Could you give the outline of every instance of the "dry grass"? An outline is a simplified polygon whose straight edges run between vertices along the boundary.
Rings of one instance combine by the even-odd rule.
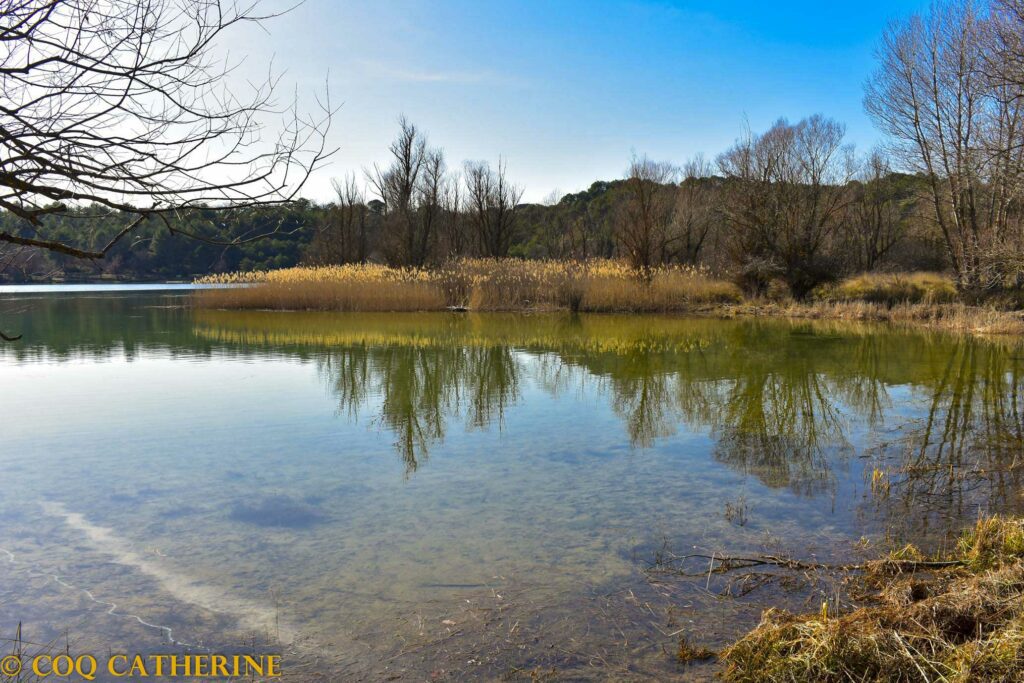
[[[984,334],[1024,334],[1024,314],[988,306],[971,306],[953,301],[957,293],[950,278],[930,273],[861,275],[817,292],[814,300],[807,302],[764,300],[744,301],[737,287],[698,268],[664,267],[653,272],[649,281],[640,278],[622,262],[598,259],[584,262],[526,261],[511,259],[463,259],[435,269],[401,269],[372,264],[300,268],[210,276],[198,281],[207,284],[244,284],[244,287],[204,290],[195,295],[197,304],[205,308],[385,312],[408,311],[436,311],[452,308],[479,311],[540,311],[563,310],[610,313],[698,313],[730,317],[740,315],[884,322]]]
[[[820,288],[815,294],[816,299],[834,302],[859,301],[878,304],[893,305],[912,303],[929,304],[942,304],[956,301],[958,295],[955,282],[951,278],[937,273],[919,272],[886,274],[880,273],[865,273],[848,278],[837,285]]]
[[[1024,334],[1024,313],[1017,311],[1007,311],[984,306],[971,306],[960,303],[941,304],[905,303],[892,306],[861,301],[841,302],[819,302],[804,303],[792,302],[777,303],[771,302],[746,304],[724,310],[730,315],[744,315],[836,320],[880,322],[981,334]]]
[[[876,590],[871,605],[833,618],[826,613],[800,616],[774,610],[766,611],[759,626],[721,654],[724,680],[736,682],[943,681],[1024,681],[1024,520],[989,516],[965,533],[948,559],[954,565],[927,573],[897,572],[908,555],[918,555],[913,549],[902,549],[898,563],[888,558],[868,566],[862,579]]]
[[[676,312],[690,310],[697,306],[740,301],[739,291],[733,284],[713,278],[699,268],[665,267],[655,271],[649,282],[639,278],[626,266],[618,261],[594,260],[585,262],[525,261],[510,259],[465,259],[437,269],[397,269],[379,265],[353,265],[311,268],[294,268],[268,272],[239,273],[202,278],[201,284],[242,284],[246,287],[203,290],[196,296],[198,305],[211,308],[355,311],[428,311],[459,307],[478,311],[567,310],[598,312]]]
[[[344,311],[365,311],[369,312],[441,310],[446,306],[442,292],[427,271],[414,269],[397,269],[371,264],[354,264],[345,266],[299,267],[266,272],[260,271],[210,276],[197,281],[201,284],[237,284],[245,287],[203,290],[198,293],[197,302],[202,306],[215,308],[248,309]]]

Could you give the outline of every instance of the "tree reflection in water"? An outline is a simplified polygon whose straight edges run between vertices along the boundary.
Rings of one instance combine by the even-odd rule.
[[[715,460],[767,485],[811,496],[834,489],[837,468],[864,465],[865,472],[882,471],[891,485],[867,501],[891,520],[930,524],[973,515],[977,509],[1016,510],[1021,506],[1021,469],[1024,465],[1024,342],[1011,338],[989,340],[851,324],[738,321],[625,316],[259,313],[145,308],[116,301],[98,307],[73,299],[38,301],[10,321],[26,338],[19,346],[0,347],[2,357],[69,359],[156,350],[169,355],[282,355],[315,362],[344,415],[369,417],[390,434],[409,474],[417,470],[459,421],[465,429],[502,428],[528,387],[555,395],[595,396],[619,416],[629,442],[637,449],[673,447],[672,435],[685,430],[710,436]]]
[[[451,417],[465,415],[469,428],[485,428],[493,422],[503,424],[505,410],[519,398],[519,378],[523,370],[508,347],[481,347],[398,345],[378,346],[358,345],[352,347],[326,350],[317,356],[320,373],[338,399],[340,412],[354,417],[377,396],[381,399],[375,422],[395,435],[395,448],[404,461],[408,473],[414,472],[427,458],[432,445],[444,440]]]
[[[369,403],[368,395],[380,395],[378,421],[396,436],[396,447],[411,473],[444,438],[449,422],[462,418],[471,429],[503,424],[507,410],[521,399],[521,387],[527,382],[553,395],[572,392],[602,396],[621,421],[630,443],[637,449],[657,447],[682,428],[711,435],[714,459],[771,487],[785,488],[804,496],[834,490],[834,467],[848,465],[855,454],[892,479],[885,495],[872,500],[894,520],[969,516],[975,508],[999,509],[1018,506],[1024,426],[1021,343],[1011,339],[990,340],[843,324],[555,316],[464,316],[453,321],[442,316],[413,316],[403,322],[372,320],[357,331],[334,317],[333,335],[324,329],[317,356],[343,410],[350,412]],[[236,318],[220,334],[233,330],[236,341],[244,327]],[[279,348],[286,348],[288,329],[280,329]]]
[[[921,524],[925,532],[929,526],[947,527],[949,520],[970,518],[980,512],[1019,511],[1022,506],[1022,469],[1024,465],[1024,363],[1019,350],[977,340],[962,339],[928,365],[929,375],[914,389],[927,401],[923,416],[911,421],[895,440],[880,444],[873,453],[879,468],[891,468],[891,490],[875,501],[893,522]]]

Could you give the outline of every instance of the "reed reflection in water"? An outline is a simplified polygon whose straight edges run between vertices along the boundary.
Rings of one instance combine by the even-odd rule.
[[[981,339],[848,324],[717,321],[653,317],[487,316],[335,316],[202,312],[197,318],[196,337],[215,342],[304,354],[312,349],[324,379],[338,400],[340,413],[354,415],[372,408],[378,423],[394,435],[396,451],[413,473],[458,422],[468,429],[502,426],[508,407],[520,400],[524,377],[555,397],[566,393],[603,395],[619,417],[633,447],[642,450],[684,428],[705,431],[715,440],[714,459],[771,486],[810,496],[834,489],[834,466],[860,456],[892,476],[885,501],[961,517],[980,507],[994,509],[1017,504],[1024,424],[1022,343],[1010,338]]]
[[[618,652],[607,661],[637,668],[636,643],[650,644],[647,661],[659,674],[678,673],[659,648],[681,623],[651,620],[646,606],[700,627],[714,648],[756,623],[761,609],[787,597],[760,593],[725,602],[695,584],[670,594],[648,583],[642,568],[663,543],[729,553],[759,552],[770,541],[793,552],[840,558],[862,537],[895,533],[917,542],[937,541],[980,509],[1020,511],[1022,352],[1020,340],[970,338],[847,324],[609,316],[428,314],[372,315],[191,311],[185,297],[27,297],[1,302],[5,328],[25,334],[23,343],[0,347],[8,494],[0,502],[0,544],[25,563],[0,582],[0,626],[26,618],[34,632],[93,629],[96,644],[164,646],[161,636],[43,578],[53,574],[174,629],[182,638],[237,639],[256,624],[277,620],[347,664],[332,671],[379,673],[379,661],[402,662],[421,674],[423,645],[444,637],[452,670],[493,678],[523,665],[578,666],[583,678],[601,676],[561,650]],[[83,530],[117,539],[120,557],[89,543]],[[465,664],[482,651],[490,654],[486,665]],[[610,647],[626,637],[631,648]]]

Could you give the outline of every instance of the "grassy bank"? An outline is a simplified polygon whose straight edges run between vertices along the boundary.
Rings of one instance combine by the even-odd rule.
[[[847,301],[833,302],[823,301],[801,302],[786,301],[778,302],[748,301],[739,305],[720,308],[721,314],[731,316],[758,316],[803,319],[877,322],[981,334],[1024,334],[1024,313],[985,306],[973,306],[961,303],[936,304],[920,303],[902,303],[890,305],[860,301]]]
[[[621,262],[602,260],[584,262],[526,261],[510,259],[464,259],[436,269],[401,269],[372,264],[301,268],[211,276],[199,281],[205,284],[250,284],[246,287],[204,290],[196,295],[196,304],[206,308],[239,309],[386,312],[461,309],[480,311],[541,311],[562,310],[609,313],[686,313],[722,316],[745,315],[889,322],[982,333],[1024,333],[1024,315],[992,305],[974,306],[958,302],[957,290],[950,278],[934,273],[892,274],[866,274],[816,289],[809,301],[797,302],[783,295],[746,300],[734,284],[696,268],[661,267],[642,279]]]
[[[823,613],[800,616],[769,609],[754,630],[722,653],[723,679],[737,683],[757,682],[924,681],[1024,681],[1024,520],[989,516],[964,533],[953,551],[928,562],[910,546],[895,555],[858,568],[857,577],[867,595],[864,606],[842,615]]]

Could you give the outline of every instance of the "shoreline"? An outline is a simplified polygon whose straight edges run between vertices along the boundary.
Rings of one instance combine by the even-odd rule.
[[[685,315],[722,318],[761,317],[881,322],[983,334],[1024,334],[1024,300],[1016,290],[992,294],[978,305],[968,305],[950,277],[932,272],[890,273],[865,273],[817,288],[804,300],[793,299],[784,283],[773,279],[758,295],[742,291],[736,283],[696,266],[666,265],[639,273],[620,261],[597,259],[584,262],[562,261],[519,261],[512,259],[462,259],[438,268],[402,268],[373,264],[288,268],[275,271],[234,273],[197,279],[199,285],[246,285],[239,288],[199,291],[191,299],[197,308],[237,310],[279,310],[380,313],[417,312],[546,312]]]
[[[941,304],[899,304],[893,307],[867,302],[804,303],[794,302],[751,301],[734,304],[705,304],[668,310],[587,310],[573,311],[567,307],[546,307],[479,309],[465,307],[383,310],[347,310],[301,307],[278,307],[220,306],[213,302],[202,300],[211,289],[193,293],[193,307],[198,309],[232,311],[348,313],[447,313],[470,314],[505,313],[529,315],[563,313],[567,314],[644,316],[657,315],[717,319],[766,318],[788,320],[834,321],[885,324],[909,328],[962,333],[984,336],[1024,335],[1024,311],[1007,311],[959,303]]]
[[[1024,670],[1020,654],[1024,639],[1024,521],[1017,516],[981,516],[974,525],[965,527],[951,549],[928,557],[911,544],[861,564],[840,566],[804,562],[790,558],[762,557],[765,563],[790,572],[834,572],[847,583],[847,590],[856,598],[843,607],[826,598],[818,612],[798,614],[776,609],[766,610],[757,626],[718,654],[717,662],[725,667],[718,676],[729,683],[788,683],[803,681],[838,683],[854,680],[957,681],[988,680],[1019,680]],[[727,573],[744,564],[724,558],[709,570]]]

